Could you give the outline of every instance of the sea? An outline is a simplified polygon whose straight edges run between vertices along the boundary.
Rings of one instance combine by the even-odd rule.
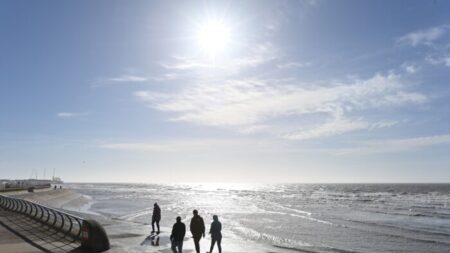
[[[88,197],[91,201],[87,211],[113,219],[149,224],[154,202],[158,203],[162,210],[162,226],[172,227],[176,216],[181,216],[186,223],[192,216],[192,210],[197,209],[208,225],[212,221],[212,215],[218,215],[223,227],[224,241],[226,245],[226,238],[238,238],[260,244],[273,246],[279,252],[415,252],[450,252],[450,184],[216,184],[212,183],[168,184],[96,184],[70,184],[66,186]]]

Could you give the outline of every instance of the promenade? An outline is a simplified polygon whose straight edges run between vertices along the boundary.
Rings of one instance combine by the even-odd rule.
[[[7,229],[4,225],[0,224],[0,246],[2,250],[2,252],[9,253],[24,253],[41,252],[45,252],[28,243],[22,238],[16,234]],[[3,219],[3,212],[0,211],[0,219]]]
[[[64,234],[56,232],[36,221],[22,215],[12,212],[0,209],[0,246],[2,250],[1,252],[8,253],[51,252],[57,253],[70,252],[83,252],[80,244],[64,236]]]
[[[0,207],[0,252],[5,253],[18,253],[41,252],[64,253],[69,252],[74,253],[81,252],[85,252],[81,246],[79,241],[75,241],[62,231],[58,231],[47,226],[36,220],[19,213],[7,210]],[[60,207],[66,205],[70,206],[72,202],[79,202],[80,195],[64,190],[57,190],[43,189],[33,193],[23,192],[17,192],[3,193],[6,195],[11,195],[39,202],[55,202],[59,199],[60,204],[55,206]]]

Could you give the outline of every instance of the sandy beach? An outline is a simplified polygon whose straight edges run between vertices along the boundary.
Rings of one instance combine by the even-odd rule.
[[[160,252],[167,253],[171,252],[170,246],[170,239],[171,227],[165,226],[161,226],[161,233],[157,236],[150,236],[151,226],[149,223],[132,221],[119,219],[110,219],[104,216],[88,212],[87,209],[90,205],[90,198],[79,193],[73,190],[65,189],[47,189],[37,191],[33,193],[23,192],[9,193],[8,195],[25,199],[74,213],[80,216],[85,217],[93,218],[101,222],[108,234],[111,245],[111,249],[107,251],[112,253],[133,252],[146,252],[153,253]],[[234,253],[255,252],[276,252],[273,247],[266,247],[256,243],[225,235],[223,241],[225,245],[226,252]],[[21,252],[41,252],[40,250],[25,242],[17,236],[12,235],[17,243],[10,243],[6,244],[5,240],[0,241],[0,244],[5,253]],[[195,252],[193,240],[192,240],[188,231],[184,241],[183,252]],[[210,249],[209,248],[210,239],[208,235],[200,241],[202,252]],[[189,224],[189,220],[185,220],[185,224]],[[171,223],[171,221],[167,221],[163,223]]]
[[[183,252],[194,253],[194,244],[189,231],[189,225],[193,209],[198,209],[205,222],[207,236],[201,240],[201,252],[208,251],[211,240],[208,234],[212,214],[218,214],[223,225],[223,234],[222,247],[224,252],[235,253],[270,253],[309,252],[325,253],[334,252],[410,252],[444,252],[450,248],[448,237],[448,209],[445,205],[447,198],[447,185],[291,185],[280,185],[250,189],[214,188],[198,185],[155,185],[133,184],[68,184],[65,189],[40,190],[34,193],[21,192],[10,195],[27,199],[70,212],[82,217],[95,219],[103,225],[110,239],[111,248],[108,252],[120,253],[127,252],[171,253],[169,236],[176,216],[180,216],[188,228],[184,242]],[[161,232],[158,236],[151,236],[151,218],[154,202],[158,202],[162,209]]]

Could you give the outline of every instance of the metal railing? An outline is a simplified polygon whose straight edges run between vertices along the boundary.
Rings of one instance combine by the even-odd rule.
[[[88,248],[92,252],[102,252],[108,250],[110,247],[109,239],[104,229],[101,224],[94,220],[82,218],[66,212],[45,206],[44,205],[23,199],[0,195],[0,207],[5,209],[28,217],[44,225],[48,229],[52,229],[62,234],[63,238],[72,239],[72,242],[80,242],[82,247]]]
[[[0,206],[7,210],[24,215],[41,223],[51,229],[63,233],[64,238],[70,237],[74,241],[82,241],[83,224],[86,222],[83,218],[52,208],[30,201],[22,199],[0,195]]]

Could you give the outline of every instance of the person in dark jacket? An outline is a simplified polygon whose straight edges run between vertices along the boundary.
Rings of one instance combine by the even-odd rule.
[[[205,227],[204,222],[202,217],[198,215],[198,211],[194,209],[193,214],[193,218],[191,219],[190,226],[190,230],[192,234],[194,240],[195,248],[197,253],[200,253],[200,247],[199,242],[202,236],[205,237]]]
[[[156,223],[158,231],[157,232],[158,235],[160,232],[160,228],[159,223],[161,219],[161,210],[158,204],[156,202],[154,205],[152,219],[152,233],[156,232],[155,231],[154,224]]]
[[[217,215],[213,215],[213,222],[211,223],[210,232],[209,232],[211,235],[211,244],[209,253],[212,253],[215,244],[217,241],[217,244],[219,252],[220,253],[222,252],[221,244],[222,236],[221,232],[222,226],[220,221],[219,220]]]
[[[172,243],[171,250],[172,248],[173,253],[182,253],[183,242],[186,230],[185,224],[181,222],[181,217],[178,216],[176,219],[176,223],[173,225],[172,232],[170,236],[170,239]],[[177,250],[178,247],[178,252]]]

